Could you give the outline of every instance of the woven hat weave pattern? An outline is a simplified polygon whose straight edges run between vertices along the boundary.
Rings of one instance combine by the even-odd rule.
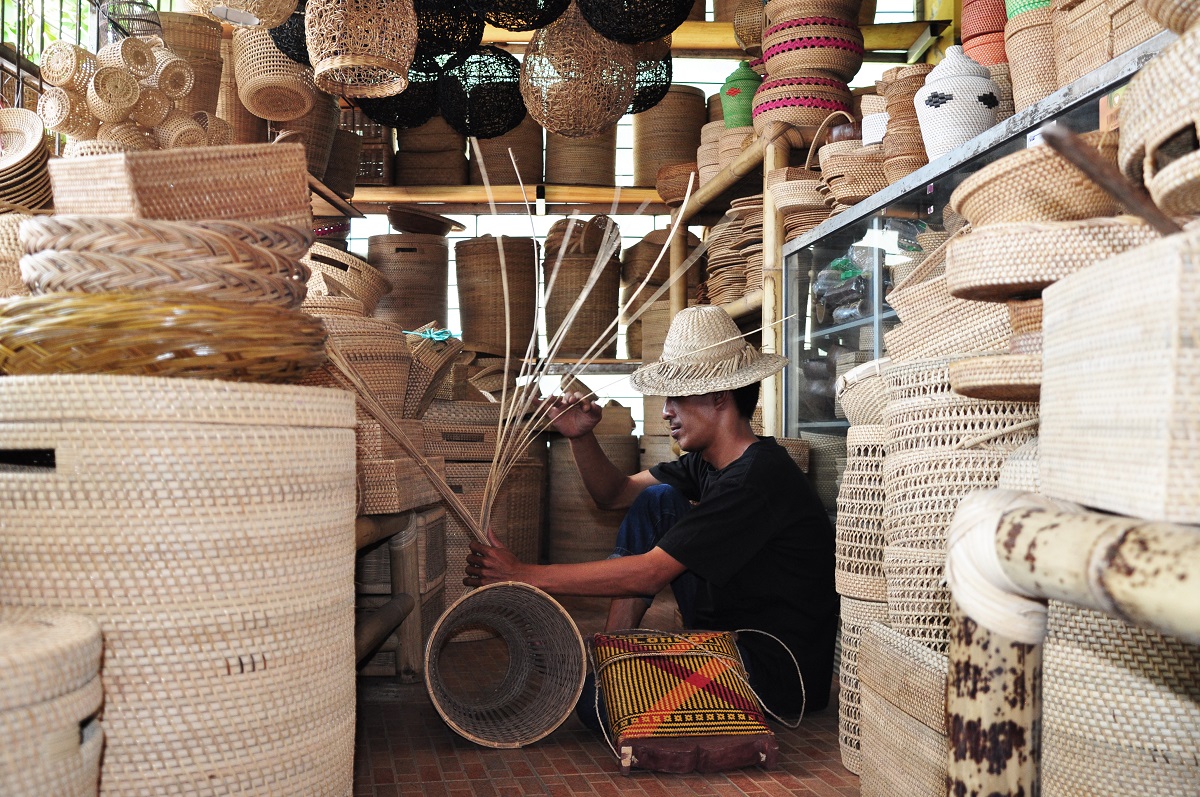
[[[745,341],[732,318],[721,308],[710,305],[685,309],[679,312],[672,321],[663,345],[662,355],[657,362],[640,368],[630,377],[633,387],[643,394],[665,396],[689,396],[735,389],[755,383],[780,371],[787,363],[786,358],[776,354],[764,354]]]

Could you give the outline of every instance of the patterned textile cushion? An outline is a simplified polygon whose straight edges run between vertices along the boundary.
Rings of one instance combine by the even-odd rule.
[[[682,634],[648,631],[632,631],[614,634],[596,633],[590,642],[593,662],[608,718],[608,731],[621,762],[621,771],[627,774],[632,766],[664,772],[714,772],[754,765],[774,767],[779,749],[759,703],[748,684],[746,672],[731,632],[689,631]]]

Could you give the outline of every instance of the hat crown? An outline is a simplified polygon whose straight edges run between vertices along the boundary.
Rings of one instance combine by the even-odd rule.
[[[734,320],[721,308],[709,305],[684,309],[672,319],[662,350],[661,361],[679,364],[707,365],[736,359],[744,355],[745,349],[753,349],[745,342]]]

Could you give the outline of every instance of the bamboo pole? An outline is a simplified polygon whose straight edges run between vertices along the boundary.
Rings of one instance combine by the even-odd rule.
[[[763,166],[763,211],[764,215],[763,236],[762,290],[761,323],[762,328],[761,347],[762,353],[778,353],[783,351],[782,325],[775,323],[783,317],[782,296],[782,273],[783,219],[775,204],[773,194],[766,188],[767,176],[772,169],[786,168],[789,159],[790,145],[785,135],[769,143],[764,149]],[[763,380],[762,390],[763,426],[765,435],[778,436],[781,432],[782,380],[775,374]]]

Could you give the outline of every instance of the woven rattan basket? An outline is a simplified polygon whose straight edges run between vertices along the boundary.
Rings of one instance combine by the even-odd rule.
[[[864,363],[839,376],[835,388],[836,396],[841,405],[848,421],[853,425],[881,424],[883,420],[883,412],[886,401],[881,369],[889,362],[884,358]]]
[[[313,272],[308,285],[310,292],[337,295],[348,295],[361,301],[367,314],[372,314],[380,298],[388,294],[392,287],[384,276],[367,262],[353,255],[318,242],[314,243],[302,262]]]
[[[377,0],[309,0],[305,10],[306,41],[317,87],[332,94],[353,97],[388,97],[403,91],[408,86],[408,72],[417,44],[417,19],[411,3],[390,4]]]
[[[426,685],[435,707],[453,730],[473,742],[492,748],[516,748],[531,744],[557,729],[573,710],[582,690],[587,665],[582,637],[567,612],[549,596],[530,586],[512,582],[482,587],[457,599],[436,622],[428,644],[425,662]],[[443,659],[457,651],[448,644],[456,635],[483,627],[495,633],[500,640],[483,644],[495,646],[498,654],[491,659],[508,672],[473,672],[474,685],[450,681],[450,668],[443,666]],[[482,689],[490,679],[495,686],[489,691]]]
[[[634,185],[654,186],[659,169],[664,166],[692,161],[690,154],[700,146],[700,129],[707,119],[704,91],[691,86],[673,85],[655,107],[633,117]]]
[[[104,789],[142,793],[239,791],[264,782],[287,792],[349,793],[353,775],[354,699],[353,597],[353,401],[341,391],[196,380],[101,376],[0,378],[0,449],[53,451],[59,470],[44,460],[0,470],[5,558],[0,565],[0,603],[9,606],[50,606],[89,615],[98,621],[104,636]],[[69,479],[60,469],[67,456],[73,463]],[[162,763],[146,767],[147,754]]]
[[[610,186],[615,184],[616,142],[616,125],[594,136],[584,139],[564,137],[548,132],[546,142],[546,158],[545,175],[547,183],[572,185],[599,185]]]
[[[470,152],[470,183],[474,185],[483,184],[480,161],[486,169],[489,183],[494,185],[523,183],[527,186],[542,182],[544,170],[543,135],[542,128],[533,117],[527,115],[514,130],[497,137],[477,140],[478,153],[473,147]],[[515,170],[513,164],[514,158],[517,164]]]
[[[536,242],[530,238],[502,236],[498,238],[489,235],[457,242],[455,250],[463,341],[478,350],[503,355],[508,345],[513,353],[523,354],[535,327],[536,281],[538,262]],[[508,286],[508,313],[506,325],[504,294],[500,268],[502,249]]]
[[[798,436],[810,445],[808,475],[819,498],[827,511],[834,512],[836,508],[841,470],[837,460],[845,457],[846,447],[846,438],[840,435],[805,432],[800,432]]]
[[[372,396],[386,409],[390,417],[401,418],[403,413],[411,355],[406,339],[402,331],[384,322],[373,319],[337,316],[323,318],[330,341],[335,344],[353,367],[355,373],[368,387]],[[351,389],[334,375],[336,366],[327,363],[323,368],[308,376],[304,383],[315,386]],[[370,419],[370,414],[360,407],[359,419]]]
[[[887,604],[857,600],[843,596],[840,602],[840,664],[838,672],[839,742],[843,767],[856,774],[861,773],[863,767],[860,726],[861,720],[859,679],[858,674],[858,655],[862,633],[874,622],[885,623],[887,618]]]
[[[310,111],[316,92],[312,69],[297,63],[281,52],[265,30],[238,29],[234,32],[232,53],[235,70],[235,82],[238,96],[243,106],[255,116],[272,121],[287,121],[301,117]]]
[[[446,283],[448,271],[448,241],[444,236],[412,233],[377,235],[368,239],[368,260],[390,283],[391,291],[380,299],[376,305],[374,315],[404,329],[413,330],[429,322],[447,323],[447,300]]]
[[[621,264],[615,253],[602,268],[599,277],[591,287],[562,338],[558,355],[566,357],[597,356],[611,358],[616,356],[616,321],[619,297]],[[553,278],[553,289],[546,298],[545,312],[548,335],[556,335],[586,287],[597,259],[594,255],[565,255],[559,258],[557,252],[548,250],[543,268],[543,279],[548,285]],[[604,343],[599,348],[590,348],[598,341]]]
[[[299,133],[302,137],[301,142],[304,147],[308,172],[318,180],[324,177],[330,159],[334,136],[340,120],[340,109],[338,99],[334,96],[318,91],[314,93],[312,106],[306,114],[290,121],[276,123],[271,127],[281,133],[288,131]]]
[[[605,558],[613,551],[617,529],[624,515],[623,511],[599,509],[588,497],[567,440],[560,438],[551,440],[549,456],[549,495],[547,549],[547,560],[554,563],[571,563],[593,561]],[[636,474],[640,466],[638,439],[630,435],[603,435],[598,438],[603,451],[623,474]]]
[[[835,578],[837,590],[841,595],[863,601],[886,601],[886,585],[882,565],[884,544],[884,481],[883,477],[885,430],[882,425],[853,426],[847,434],[846,467],[842,474],[837,504]]]

